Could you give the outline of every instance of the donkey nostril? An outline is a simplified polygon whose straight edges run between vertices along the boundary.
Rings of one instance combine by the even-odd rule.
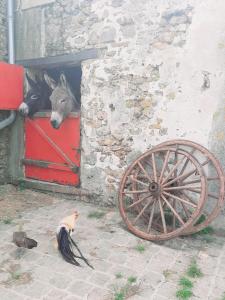
[[[59,126],[57,121],[55,120],[51,120],[51,125],[52,123],[53,128],[57,129]]]

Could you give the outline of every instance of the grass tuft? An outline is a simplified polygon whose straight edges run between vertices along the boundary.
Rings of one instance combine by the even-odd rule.
[[[196,262],[197,261],[193,260],[188,268],[187,273],[188,276],[192,278],[199,278],[203,276],[203,274],[199,267],[198,267]]]
[[[202,214],[199,218],[196,223],[196,225],[198,225],[202,223],[206,220],[206,216]]]
[[[115,274],[116,279],[119,279],[123,277],[123,274],[120,272]]]
[[[114,300],[125,300],[125,294],[122,292],[116,292],[115,295]]]
[[[3,218],[3,223],[6,224],[11,224],[12,223],[12,219],[8,217],[7,216],[4,220]]]
[[[129,276],[127,280],[128,282],[128,283],[132,284],[136,282],[137,280],[138,279],[134,276],[130,276],[130,278]]]
[[[88,214],[88,218],[100,219],[104,217],[105,216],[105,212],[99,211],[93,211],[94,212],[91,212]]]
[[[181,300],[186,300],[192,297],[193,293],[191,290],[183,288],[183,289],[177,291],[176,293],[176,297]]]
[[[144,244],[138,244],[135,248],[135,250],[141,253],[142,253],[146,250]]]
[[[193,287],[193,283],[187,278],[185,277],[181,277],[179,283],[179,285],[186,289],[191,289]]]
[[[140,292],[141,288],[141,283],[138,283],[137,285],[137,279],[135,276],[131,276],[127,278],[127,282],[121,286],[114,286],[113,299],[114,300],[126,300],[136,295]],[[120,274],[122,273],[117,273]]]

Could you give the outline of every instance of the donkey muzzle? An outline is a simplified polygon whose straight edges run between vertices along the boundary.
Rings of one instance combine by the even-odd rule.
[[[51,115],[51,117],[50,121],[53,128],[58,129],[60,126],[63,120],[63,117],[57,112],[53,111]]]
[[[19,113],[23,116],[27,116],[29,112],[29,108],[27,104],[23,102],[19,107],[18,109]]]
[[[56,121],[58,120],[52,120],[50,121],[52,126],[54,129],[58,129],[60,126],[60,124]]]

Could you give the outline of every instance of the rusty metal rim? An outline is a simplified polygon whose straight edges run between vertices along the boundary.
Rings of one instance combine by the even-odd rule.
[[[220,183],[219,196],[217,203],[217,204],[212,211],[203,222],[197,225],[194,225],[189,228],[187,228],[183,234],[185,235],[188,234],[192,234],[197,232],[205,228],[206,227],[217,217],[224,205],[225,197],[224,199],[225,191],[225,179],[223,170],[220,163],[214,155],[207,149],[203,146],[195,142],[189,141],[190,140],[174,139],[176,140],[172,140],[161,143],[155,147],[159,148],[167,146],[177,145],[182,145],[194,148],[198,150],[205,156],[210,160],[215,168],[219,178]],[[205,201],[205,202],[205,205],[208,200],[208,195]],[[181,149],[185,151],[187,150]],[[196,157],[195,159],[198,161]]]
[[[189,220],[181,227],[169,233],[163,233],[159,235],[155,235],[146,233],[137,229],[132,225],[127,216],[124,209],[123,204],[123,191],[128,177],[130,173],[137,163],[151,154],[156,152],[160,149],[166,151],[170,150],[169,146],[162,147],[158,147],[158,146],[150,150],[149,150],[140,156],[129,166],[125,172],[120,184],[119,195],[119,207],[120,213],[129,230],[138,236],[144,239],[151,240],[167,240],[171,238],[176,237],[180,235],[187,230],[194,224],[201,214],[204,206],[205,197],[207,193],[207,186],[206,179],[204,175],[202,167],[198,164],[196,160],[191,154],[186,152],[179,149],[179,151],[191,160],[194,165],[198,171],[200,175],[202,189],[201,190],[200,198],[196,209],[193,213]]]

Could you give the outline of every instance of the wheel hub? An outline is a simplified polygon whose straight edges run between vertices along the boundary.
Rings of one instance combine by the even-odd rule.
[[[158,196],[160,193],[160,185],[156,182],[151,182],[149,185],[149,191],[153,194],[151,195]]]

